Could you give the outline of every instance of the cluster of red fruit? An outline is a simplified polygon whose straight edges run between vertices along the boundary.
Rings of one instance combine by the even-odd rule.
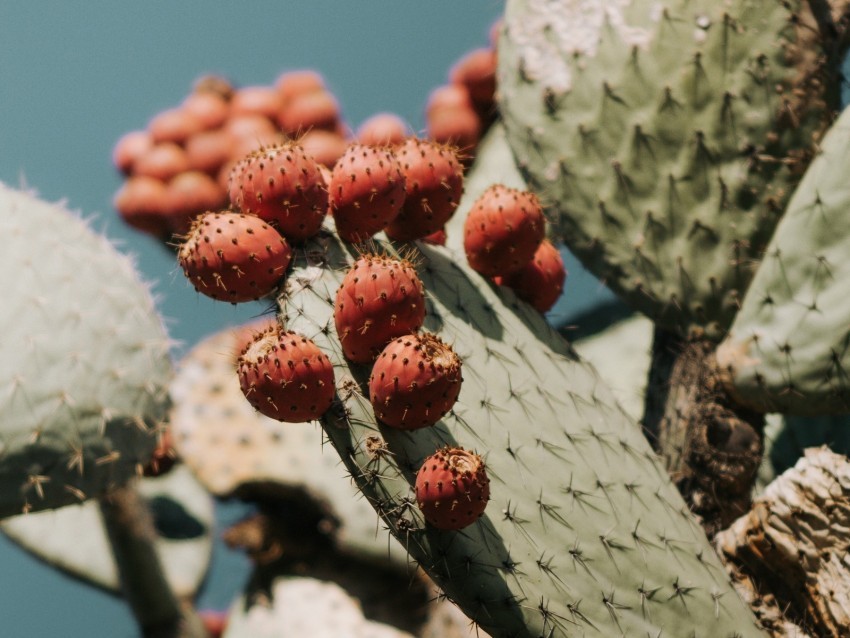
[[[371,146],[397,146],[410,137],[409,127],[399,116],[383,112],[365,121],[352,136],[349,127],[343,122],[338,102],[319,73],[309,70],[284,72],[272,85],[235,88],[221,77],[202,77],[181,104],[153,116],[145,129],[132,131],[121,137],[113,149],[113,163],[127,178],[114,197],[113,205],[128,225],[163,240],[186,233],[197,214],[226,206],[228,182],[234,163],[255,149],[293,139],[322,166],[331,169],[352,141]],[[498,24],[491,31],[491,46],[473,50],[460,59],[449,72],[449,83],[432,91],[426,109],[427,138],[462,149],[463,160],[470,160],[481,136],[496,117],[495,98],[496,51],[495,40]]]
[[[468,262],[473,269],[486,277],[490,277],[499,285],[507,286],[541,313],[548,311],[560,297],[567,274],[558,249],[545,238],[545,218],[538,198],[532,193],[494,184],[483,193],[472,206],[464,225],[464,246]]]

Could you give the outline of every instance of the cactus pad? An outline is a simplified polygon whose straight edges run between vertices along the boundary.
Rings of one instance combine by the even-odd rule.
[[[119,254],[109,242],[61,205],[50,204],[0,184],[0,234],[5,242],[0,258],[4,298],[0,321],[0,495],[0,517],[80,502],[130,478],[150,457],[157,441],[152,428],[165,417],[170,370],[169,343],[147,287],[140,282],[129,259]]]
[[[731,323],[760,255],[838,102],[837,61],[818,52],[831,47],[805,1],[782,2],[651,0],[551,3],[544,0],[513,0],[507,5],[504,28],[499,39],[499,95],[508,137],[521,169],[550,210],[553,232],[561,237],[582,262],[626,301],[665,328],[685,334],[696,328],[719,340]]]
[[[814,160],[794,195],[769,245],[764,259],[727,337],[718,349],[718,363],[730,375],[730,389],[738,400],[761,411],[803,414],[850,413],[850,352],[847,345],[850,340],[850,297],[847,293],[847,282],[850,277],[850,234],[844,231],[850,218],[850,112],[845,111],[824,139],[819,156]]]
[[[333,300],[346,265],[356,257],[326,232],[309,245],[280,298],[282,323],[314,340],[329,355],[336,368],[338,402],[323,418],[323,428],[364,494],[408,552],[481,628],[498,638],[583,635],[651,635],[732,637],[759,635],[749,610],[731,591],[721,565],[637,427],[617,405],[592,368],[579,361],[569,346],[528,306],[503,295],[445,249],[421,245],[420,272],[429,305],[424,328],[452,345],[463,361],[464,384],[454,409],[433,427],[406,433],[377,424],[366,391],[369,367],[347,364],[334,329]],[[492,497],[482,518],[461,531],[441,531],[427,525],[416,505],[412,482],[424,459],[445,445],[460,446],[484,456]]]

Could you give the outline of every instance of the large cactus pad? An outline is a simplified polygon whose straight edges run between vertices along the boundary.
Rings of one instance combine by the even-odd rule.
[[[495,637],[521,637],[591,635],[730,637],[759,635],[749,611],[729,587],[721,565],[638,429],[616,404],[609,390],[534,310],[491,286],[444,249],[421,247],[418,269],[428,295],[427,329],[453,345],[463,360],[464,383],[455,409],[434,427],[405,433],[376,423],[366,392],[369,366],[349,365],[344,361],[332,318],[333,298],[354,252],[325,233],[306,249],[307,260],[295,269],[280,300],[283,324],[315,340],[334,361],[339,400],[322,421],[328,436],[361,489],[394,535],[470,617]],[[484,455],[491,481],[491,500],[482,519],[461,531],[444,532],[426,525],[415,503],[412,481],[423,459],[445,444],[460,445]]]
[[[599,2],[514,0],[508,3],[505,28],[499,41],[499,92],[510,143],[531,185],[549,205],[555,229],[584,264],[624,299],[665,328],[685,333],[696,328],[719,339],[731,322],[766,243],[812,153],[819,134],[828,123],[838,99],[837,58],[822,54],[823,38],[806,2],[697,1],[609,0]]]
[[[0,235],[3,239],[0,262],[3,297],[0,317],[0,517],[78,502],[123,482],[136,473],[138,464],[146,464],[157,441],[151,430],[165,417],[170,366],[167,338],[147,287],[140,282],[129,260],[62,206],[49,204],[0,184]]]

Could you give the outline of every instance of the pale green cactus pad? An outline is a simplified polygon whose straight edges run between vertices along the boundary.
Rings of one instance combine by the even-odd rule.
[[[631,305],[665,328],[683,333],[696,329],[718,340],[732,320],[754,272],[755,265],[838,102],[838,60],[820,52],[829,48],[806,2],[681,0],[649,0],[551,3],[545,0],[512,0],[507,3],[505,25],[499,39],[499,86],[500,108],[518,164],[532,187],[548,205],[555,232],[587,267]]]
[[[237,598],[231,607],[228,617],[228,623],[223,638],[272,638],[304,636],[315,638],[414,638],[411,634],[387,625],[371,621],[365,618],[358,602],[342,588],[334,583],[303,577],[280,577],[273,582],[271,589],[271,598],[266,604],[258,603],[248,605],[244,597]]]
[[[5,243],[0,255],[0,269],[4,298],[0,315],[0,471],[0,517],[76,503],[99,494],[137,474],[137,467],[146,463],[157,441],[152,429],[164,418],[168,406],[167,387],[170,375],[169,342],[147,286],[141,283],[129,258],[118,253],[110,243],[62,205],[45,203],[31,194],[0,185],[0,231]]]
[[[339,400],[323,418],[325,431],[363,492],[407,550],[467,615],[495,638],[526,638],[592,635],[729,637],[760,635],[750,611],[729,587],[723,568],[638,428],[626,415],[593,369],[581,361],[537,312],[496,289],[467,267],[464,259],[443,249],[421,245],[418,270],[429,298],[425,328],[452,344],[463,361],[463,387],[454,410],[434,427],[407,433],[377,424],[365,390],[369,367],[350,365],[343,359],[332,316],[334,295],[355,252],[326,232],[306,247],[280,298],[283,325],[314,340],[333,360]],[[412,481],[424,458],[446,444],[460,445],[484,455],[491,481],[491,500],[483,517],[462,531],[443,532],[426,525],[415,503]]]
[[[619,403],[635,423],[643,418],[648,375],[651,362],[651,349],[653,333],[653,323],[641,315],[636,315],[613,324],[597,334],[575,341],[573,345],[580,356],[594,366]]]
[[[847,290],[850,279],[850,233],[846,232],[850,218],[850,111],[845,110],[824,139],[819,156],[814,160],[790,202],[728,336],[717,349],[718,364],[729,373],[729,387],[738,400],[761,411],[803,414],[850,413],[850,295]]]
[[[323,441],[323,433],[318,423],[282,423],[259,414],[247,401],[241,391],[235,367],[235,352],[240,332],[252,329],[250,325],[222,331],[204,339],[189,352],[179,364],[171,389],[174,402],[170,420],[175,446],[183,460],[207,489],[217,496],[229,497],[243,485],[254,483],[270,483],[303,491],[330,511],[339,524],[335,538],[340,547],[379,560],[391,560],[405,566],[407,559],[404,549],[395,543],[390,544],[373,509],[353,484],[335,451]],[[262,319],[255,327],[266,324]]]
[[[207,573],[213,545],[214,509],[212,499],[184,465],[177,464],[170,472],[156,478],[141,478],[136,485],[150,508],[158,534],[155,546],[167,580],[178,597],[190,599],[196,595]],[[116,566],[97,502],[90,500],[84,503],[52,510],[11,517],[0,523],[0,531],[36,557],[78,579],[117,594],[122,591]]]

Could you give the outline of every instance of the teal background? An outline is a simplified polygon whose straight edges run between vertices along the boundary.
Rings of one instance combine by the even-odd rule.
[[[382,0],[290,2],[150,1],[146,2],[35,0],[28,2],[0,2],[0,182],[31,187],[48,200],[66,199],[69,205],[96,219],[95,225],[135,256],[145,277],[153,282],[172,337],[178,341],[175,356],[210,332],[242,322],[265,309],[256,303],[237,307],[215,303],[194,293],[177,269],[172,255],[148,238],[124,227],[111,208],[111,197],[122,182],[109,161],[114,143],[124,132],[143,127],[154,114],[181,101],[198,75],[220,73],[240,85],[271,84],[283,70],[311,67],[320,71],[341,103],[345,120],[354,128],[377,111],[395,111],[419,131],[424,127],[423,110],[429,91],[446,81],[448,69],[464,52],[486,44],[490,26],[502,11],[502,3],[491,0],[430,0],[426,2]],[[46,567],[0,537],[0,636],[14,638],[50,636],[127,637],[138,635],[130,615],[122,601],[79,584]],[[225,608],[247,577],[247,561],[218,543],[209,580],[199,606]],[[566,294],[549,318],[561,325],[579,312],[611,298],[602,286],[568,259],[570,275]],[[219,510],[219,529],[243,513],[240,504],[225,504]]]

